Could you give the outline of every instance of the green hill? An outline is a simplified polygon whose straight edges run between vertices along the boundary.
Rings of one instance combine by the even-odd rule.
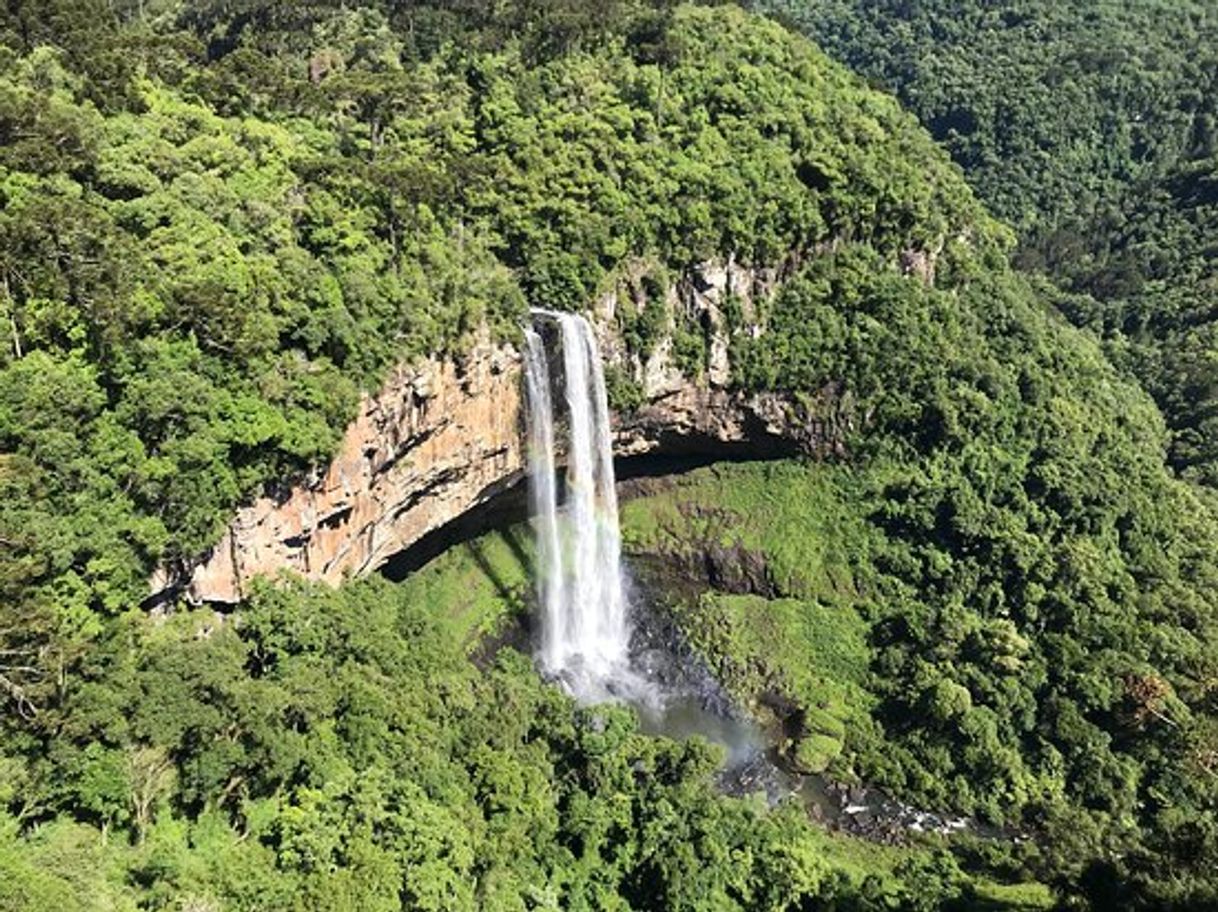
[[[1216,323],[1211,303],[1216,280],[1214,171],[1218,142],[1218,14],[1212,4],[1158,0],[1122,4],[1097,0],[1066,4],[1029,0],[1005,4],[762,0],[751,6],[783,17],[879,86],[896,94],[965,170],[970,183],[991,210],[1019,230],[1021,266],[1046,273],[1068,293],[1058,303],[1075,323],[1097,331],[1106,341],[1107,354],[1151,391],[1169,421],[1169,461],[1181,474],[1211,486],[1218,482],[1218,460],[1214,448],[1217,376],[1214,365]]]
[[[67,2],[12,2],[0,16],[0,400],[0,909],[909,909],[1079,907],[1205,908],[1218,891],[1218,520],[1206,495],[1165,468],[1168,431],[1154,403],[1053,307],[1060,294],[1011,270],[1012,235],[985,213],[956,167],[908,113],[784,27],[732,8],[527,0],[515,3]],[[734,385],[801,396],[838,383],[850,413],[849,456],[829,466],[794,462],[691,477],[687,498],[708,498],[788,582],[780,600],[714,594],[683,623],[712,666],[743,659],[749,672],[724,679],[741,694],[778,680],[822,730],[803,755],[836,775],[1028,834],[1028,842],[919,842],[894,852],[837,843],[793,807],[724,797],[713,789],[714,749],[643,736],[627,708],[578,709],[511,648],[490,660],[469,642],[527,599],[519,566],[506,602],[454,551],[404,582],[262,589],[235,613],[140,607],[151,567],[210,546],[238,502],[325,463],[358,400],[397,361],[461,350],[481,326],[510,339],[529,303],[576,310],[628,279],[661,288],[704,259],[729,253],[745,264],[785,267],[786,282],[759,310],[767,332],[734,337]],[[639,505],[626,530],[648,548],[661,502]],[[641,349],[656,341],[646,325],[621,327]],[[483,560],[511,560],[492,540]]]

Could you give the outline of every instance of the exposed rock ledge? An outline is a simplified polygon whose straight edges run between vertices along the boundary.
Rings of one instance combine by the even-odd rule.
[[[264,496],[239,511],[213,550],[191,565],[159,570],[151,584],[157,597],[180,592],[193,601],[239,603],[252,579],[291,570],[307,578],[335,584],[347,576],[369,573],[417,541],[516,484],[524,474],[521,356],[514,348],[482,339],[459,361],[432,359],[395,371],[379,394],[365,397],[357,418],[347,429],[338,455],[323,473],[278,497]],[[707,333],[708,363],[699,382],[683,376],[672,363],[670,340],[662,341],[645,364],[629,357],[611,329],[616,306],[646,306],[644,302],[607,296],[597,306],[596,323],[605,358],[642,384],[645,404],[631,416],[615,416],[615,454],[625,456],[653,453],[728,455],[746,448],[822,455],[839,449],[846,420],[837,391],[828,387],[817,400],[797,403],[775,394],[742,394],[726,387],[730,364],[718,305],[729,292],[747,304],[772,288],[773,279],[728,264],[704,266],[657,304],[696,317]]]

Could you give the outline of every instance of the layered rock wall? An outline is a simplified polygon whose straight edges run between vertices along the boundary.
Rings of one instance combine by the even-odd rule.
[[[483,339],[459,360],[429,360],[396,370],[378,394],[364,397],[357,419],[347,428],[339,454],[319,477],[306,480],[278,497],[264,496],[240,510],[214,549],[191,565],[161,570],[152,586],[160,594],[182,592],[193,601],[239,603],[253,578],[292,571],[310,579],[332,583],[375,570],[394,555],[517,483],[525,472],[520,354],[513,348]],[[623,456],[657,453],[729,455],[746,447],[757,453],[798,451],[819,455],[839,450],[848,419],[836,390],[828,387],[816,398],[796,402],[771,393],[749,395],[730,389],[729,336],[720,310],[730,294],[752,315],[752,301],[771,290],[776,277],[736,268],[731,263],[706,265],[671,290],[665,302],[608,295],[598,304],[595,322],[605,358],[641,386],[644,404],[629,416],[615,416],[615,454]],[[686,377],[674,364],[671,338],[664,338],[646,360],[630,354],[614,331],[617,307],[665,306],[671,320],[683,315],[706,331],[707,362],[700,378]],[[744,326],[736,331],[761,332],[759,325]]]

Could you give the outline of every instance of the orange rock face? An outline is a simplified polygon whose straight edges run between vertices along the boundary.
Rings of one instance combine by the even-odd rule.
[[[238,512],[220,542],[192,572],[185,592],[193,601],[239,602],[250,579],[289,570],[314,580],[337,583],[346,576],[366,573],[422,537],[519,478],[524,468],[521,427],[520,359],[513,348],[479,344],[461,362],[429,360],[410,368],[399,369],[375,397],[365,397],[358,418],[347,428],[340,452],[320,479],[293,489],[283,501],[264,496]]]

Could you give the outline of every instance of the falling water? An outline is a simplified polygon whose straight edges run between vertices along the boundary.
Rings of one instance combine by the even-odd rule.
[[[563,396],[566,414],[556,416],[549,362],[542,339],[533,329],[526,330],[526,386],[529,404],[529,432],[532,506],[537,528],[538,556],[538,594],[542,607],[541,663],[547,672],[575,681],[576,692],[604,691],[615,676],[626,675],[629,633],[620,562],[620,541],[607,400],[599,350],[589,321],[578,315],[534,309],[534,319],[556,324],[561,352]],[[560,504],[555,485],[555,417],[567,419],[565,497]]]
[[[673,737],[705,736],[727,748],[731,772],[723,774],[745,783],[758,779],[756,769],[764,744],[760,731],[749,719],[724,710],[731,704],[713,679],[697,665],[675,667],[663,648],[657,648],[654,629],[631,630],[624,591],[618,514],[605,379],[597,344],[589,321],[578,315],[534,309],[532,326],[525,328],[525,381],[527,397],[531,504],[537,540],[537,585],[541,621],[540,666],[584,703],[623,699],[639,711],[641,730]],[[559,456],[565,457],[565,476],[560,495],[557,476]],[[631,652],[631,633],[638,633],[641,647],[636,657]],[[553,368],[546,341],[555,355]]]
[[[538,551],[537,584],[540,604],[544,613],[542,625],[543,637],[542,650],[543,662],[548,668],[557,662],[561,650],[555,635],[561,624],[560,610],[565,600],[565,592],[557,517],[557,500],[555,486],[555,462],[553,420],[551,401],[549,366],[543,340],[532,328],[526,328],[525,333],[527,345],[525,363],[526,386],[529,405],[530,491],[531,511],[537,525]]]
[[[767,737],[753,720],[733,709],[728,697],[703,666],[677,658],[670,642],[658,649],[655,628],[639,624],[635,668],[631,662],[629,622],[621,566],[621,544],[605,380],[598,346],[589,321],[579,315],[536,309],[532,311],[533,324],[524,330],[531,505],[537,540],[537,585],[541,621],[540,666],[584,703],[623,699],[638,710],[641,730],[674,738],[704,737],[725,747],[727,762],[720,783],[731,792],[762,791],[774,802],[799,792],[827,815],[847,813],[821,794],[821,782],[789,775],[766,758]],[[565,483],[559,488],[557,476],[560,455],[565,457]],[[547,338],[559,356],[553,368],[546,346]]]

